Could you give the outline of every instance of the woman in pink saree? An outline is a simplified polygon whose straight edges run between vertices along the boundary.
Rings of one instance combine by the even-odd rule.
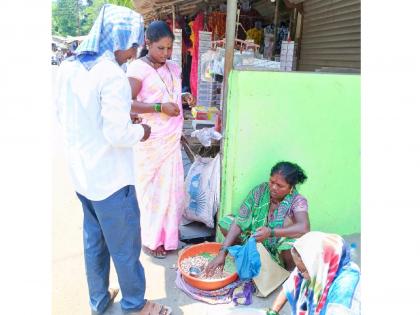
[[[147,142],[139,143],[135,149],[137,169],[137,195],[141,212],[142,240],[143,245],[148,252],[158,258],[165,258],[167,250],[176,250],[178,246],[179,234],[179,224],[182,213],[184,193],[184,174],[182,161],[180,140],[182,133],[183,122],[181,88],[181,68],[174,62],[168,60],[171,56],[174,36],[165,22],[155,21],[150,24],[146,33],[146,43],[149,49],[147,55],[130,63],[127,70],[127,74],[132,90],[132,112],[137,113],[143,122],[149,124],[151,128],[151,136]],[[189,97],[188,102],[193,103],[193,99]]]

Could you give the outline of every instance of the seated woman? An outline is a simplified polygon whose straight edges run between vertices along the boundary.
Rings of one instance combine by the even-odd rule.
[[[244,243],[250,235],[254,235],[257,241],[262,243],[276,262],[289,270],[294,269],[294,263],[290,253],[294,240],[309,231],[309,222],[307,200],[296,190],[296,185],[304,182],[307,178],[302,169],[296,164],[288,162],[279,162],[271,168],[270,180],[259,185],[250,192],[240,208],[238,215],[234,217],[230,216],[222,218],[219,222],[219,226],[224,236],[223,249],[231,245]],[[221,250],[217,256],[211,261],[206,269],[206,273],[212,274],[217,267],[224,265],[227,254],[227,250]]]
[[[295,269],[283,286],[267,315],[277,315],[288,300],[293,314],[324,315],[360,315],[360,269],[356,264],[350,261],[349,248],[343,239],[338,235],[319,232],[309,232],[296,241],[291,252],[296,265]]]

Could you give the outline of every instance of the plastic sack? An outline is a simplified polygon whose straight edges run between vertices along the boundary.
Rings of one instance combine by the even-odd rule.
[[[220,181],[220,156],[219,154],[214,158],[207,158],[197,157],[196,161],[191,166],[185,181],[185,203],[183,217],[187,220],[201,222],[210,228],[214,228],[214,217],[219,207]]]
[[[256,239],[254,237],[250,237],[247,242],[243,245],[237,245],[228,247],[229,254],[234,257],[235,261],[236,270],[238,274],[240,280],[249,280],[253,278],[259,274],[261,267],[261,262],[260,255],[257,249],[256,243]]]
[[[206,147],[210,147],[211,145],[211,141],[212,139],[219,140],[223,137],[222,136],[219,132],[215,131],[215,130],[214,126],[213,128],[203,128],[192,132],[191,135],[192,137],[196,137],[202,145]]]

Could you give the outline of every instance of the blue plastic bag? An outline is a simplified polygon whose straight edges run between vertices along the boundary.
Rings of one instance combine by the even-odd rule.
[[[240,280],[250,280],[259,274],[261,267],[261,262],[259,253],[256,246],[256,240],[254,237],[250,237],[247,242],[243,245],[237,245],[228,247],[229,254],[234,257],[236,269]]]

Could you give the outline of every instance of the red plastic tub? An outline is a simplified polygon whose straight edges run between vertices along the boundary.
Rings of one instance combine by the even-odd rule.
[[[233,282],[238,278],[238,274],[236,272],[227,277],[222,279],[212,280],[199,279],[191,276],[183,271],[181,268],[181,261],[187,258],[201,254],[207,252],[207,253],[216,254],[218,253],[222,245],[221,243],[211,242],[206,243],[198,244],[184,249],[179,255],[178,260],[178,269],[181,273],[185,281],[192,286],[199,289],[208,291],[222,288],[229,284]]]

